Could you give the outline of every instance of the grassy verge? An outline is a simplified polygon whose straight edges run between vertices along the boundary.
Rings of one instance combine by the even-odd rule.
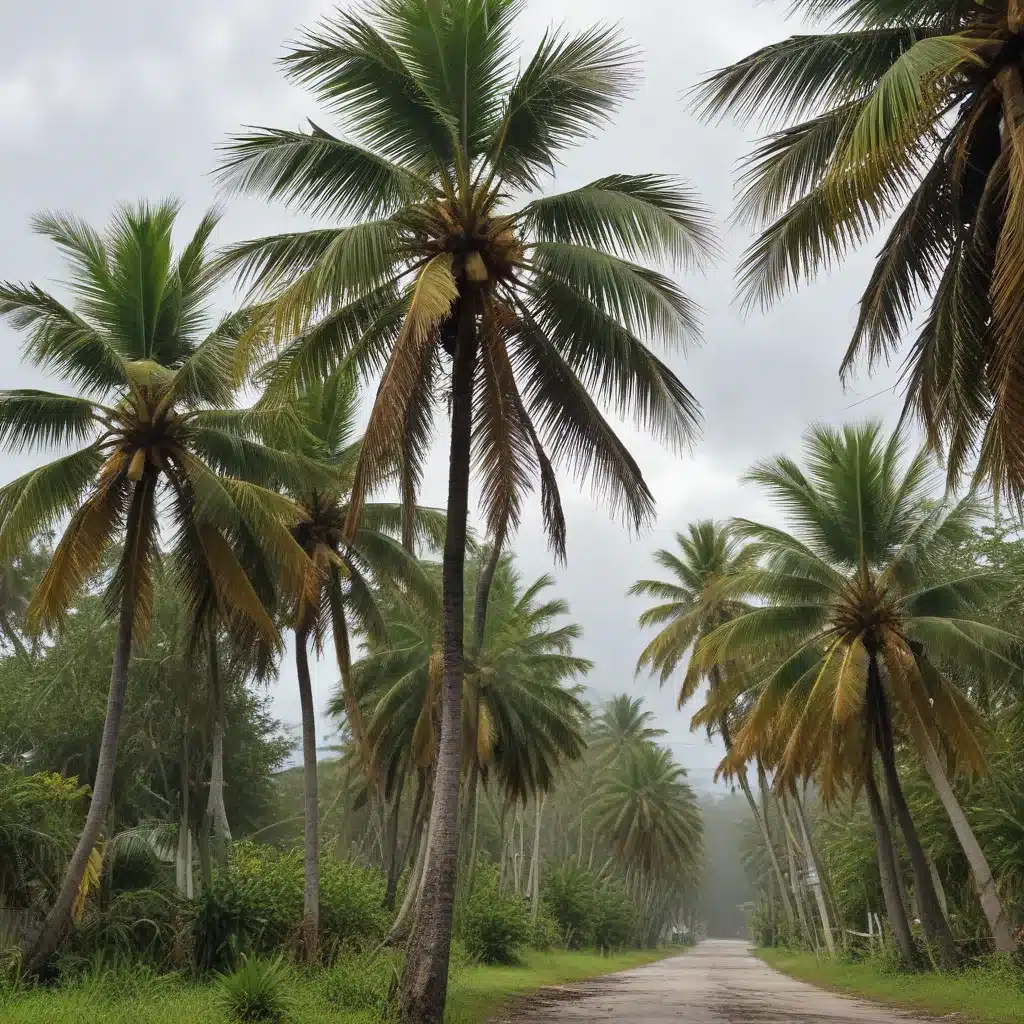
[[[226,1020],[216,1002],[212,988],[169,979],[132,998],[119,998],[95,986],[83,985],[61,990],[36,991],[0,1000],[0,1020],[5,1024],[225,1024]],[[531,994],[544,986],[588,979],[639,966],[680,951],[675,948],[607,956],[582,952],[529,953],[519,967],[472,966],[462,971],[452,980],[446,1021],[450,1024],[481,1024],[517,997]],[[316,980],[298,981],[292,993],[294,1004],[288,1024],[379,1024],[379,1015],[373,1012],[340,1012],[326,1001]]]
[[[826,989],[870,999],[891,1006],[937,1016],[956,1014],[963,1024],[1016,1024],[1024,1020],[1024,996],[1019,983],[1009,972],[991,968],[974,968],[955,973],[930,973],[911,974],[886,972],[869,963],[820,958],[811,953],[769,949],[757,950],[757,955],[771,966],[793,977]]]

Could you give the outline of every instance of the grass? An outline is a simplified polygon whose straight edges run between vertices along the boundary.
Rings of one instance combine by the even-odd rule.
[[[5,1024],[226,1024],[227,1020],[220,1005],[215,985],[195,985],[174,978],[164,978],[135,997],[116,996],[98,986],[83,984],[57,990],[32,991],[0,999],[0,1019]],[[481,1024],[515,998],[530,994],[547,985],[585,980],[649,963],[682,950],[674,948],[602,956],[591,952],[570,952],[528,953],[520,967],[470,966],[452,979],[446,1016],[447,1024]],[[317,980],[301,980],[296,984],[288,1024],[379,1024],[379,1015],[374,1012],[337,1012],[326,999]]]
[[[817,957],[812,953],[773,949],[760,949],[756,954],[771,966],[793,977],[830,990],[866,998],[894,1007],[937,1016],[955,1015],[964,1024],[1018,1024],[1024,1019],[1024,996],[1019,973],[1015,978],[1012,971],[994,966],[973,968],[953,973],[893,973],[871,963]]]

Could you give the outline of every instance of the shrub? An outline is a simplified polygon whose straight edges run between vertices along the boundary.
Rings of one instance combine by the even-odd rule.
[[[244,882],[230,873],[216,878],[212,884],[203,888],[198,896],[192,926],[193,969],[200,975],[216,972],[224,973],[235,968],[241,955],[258,947],[267,921],[260,913],[260,899],[255,882]]]
[[[528,905],[518,893],[499,893],[497,872],[489,868],[482,878],[478,878],[472,895],[464,908],[461,920],[461,936],[470,955],[485,963],[509,964],[516,962],[520,950],[527,945],[531,937],[531,928]]]
[[[340,1011],[372,1011],[374,1015],[382,1018],[387,1017],[394,1008],[397,985],[401,976],[403,956],[400,950],[362,951],[349,950],[342,953],[332,967],[325,973],[322,985],[324,995],[331,1004]]]
[[[596,889],[592,915],[592,930],[593,942],[599,949],[620,949],[629,945],[633,935],[635,914],[633,904],[624,888],[620,884],[608,883]]]
[[[252,958],[248,960],[236,971],[221,976],[217,984],[217,1000],[224,1014],[231,1020],[242,1022],[265,1022],[269,1024],[279,1024],[284,1020],[292,1002],[288,989],[292,982],[292,970],[281,955],[271,959]]]
[[[561,939],[559,925],[549,905],[542,901],[539,910],[537,919],[532,926],[530,944],[533,949],[543,952],[549,951],[560,943]]]
[[[593,874],[579,867],[573,860],[551,869],[543,887],[543,899],[557,923],[562,943],[572,950],[594,945],[594,910],[598,886]]]

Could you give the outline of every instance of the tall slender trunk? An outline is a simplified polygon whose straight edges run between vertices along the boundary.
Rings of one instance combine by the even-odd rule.
[[[836,950],[834,936],[831,925],[829,912],[825,901],[820,873],[813,850],[811,838],[802,806],[798,795],[794,793],[794,800],[797,822],[803,844],[808,874],[811,878],[809,885],[814,895],[823,929],[826,945],[830,954],[834,955]]]
[[[457,303],[458,329],[452,379],[451,434],[446,539],[443,558],[444,668],[441,735],[428,840],[430,870],[424,882],[416,923],[408,945],[400,997],[401,1024],[440,1024],[444,1017],[457,867],[459,798],[462,751],[461,721],[462,713],[464,606],[464,571],[470,476],[474,376],[477,353],[475,302],[465,295]]]
[[[534,839],[531,867],[531,923],[536,924],[539,915],[540,881],[541,831],[543,812],[547,794],[540,794],[536,799],[536,813]]]
[[[190,791],[188,767],[189,767],[189,722],[187,714],[184,719],[181,776],[181,800],[178,838],[175,859],[177,892],[190,899],[189,891],[192,887],[192,882],[190,807],[189,795]]]
[[[346,718],[359,752],[362,769],[373,793],[379,795],[380,786],[373,764],[373,759],[364,718],[353,687],[351,664],[351,649],[342,593],[340,575],[336,567],[332,567],[329,588],[329,598],[332,626],[332,632],[340,678]]]
[[[393,924],[387,940],[388,944],[396,945],[406,941],[413,926],[420,899],[425,873],[428,867],[429,845],[429,807],[427,813],[422,816],[419,823],[415,847],[416,853],[406,892],[398,914]]]
[[[209,819],[214,851],[218,863],[222,868],[226,865],[232,838],[224,800],[224,763],[225,703],[218,658],[216,625],[211,620],[207,626],[207,644],[209,667],[209,682],[213,706],[213,719],[210,783],[206,813]]]
[[[784,797],[780,795],[779,800],[779,811],[782,822],[786,846],[790,880],[790,885],[802,929],[807,940],[816,951],[817,941],[816,932],[809,914],[800,880],[796,857],[796,849],[794,835],[787,816]]]
[[[829,874],[820,856],[814,840],[813,830],[810,826],[804,804],[806,800],[806,782],[805,780],[803,797],[798,793],[794,794],[795,808],[800,820],[800,827],[807,835],[809,842],[809,854],[812,859],[813,866],[820,880],[827,908],[831,919],[839,930],[839,942],[845,946],[844,933],[842,929],[841,917]]]
[[[489,601],[489,596],[495,573],[500,560],[503,537],[495,537],[491,546],[488,558],[481,570],[477,583],[474,602],[474,646],[477,654],[482,650],[485,636],[487,612]]]
[[[924,851],[903,792],[896,765],[894,741],[887,700],[882,685],[876,654],[872,651],[869,658],[868,703],[875,715],[875,736],[880,755],[887,790],[891,798],[895,815],[905,839],[914,879],[915,893],[925,934],[937,953],[941,965],[950,970],[959,964],[959,955],[954,938],[940,906]]]
[[[477,858],[479,830],[479,778],[474,786],[473,800],[472,833],[470,856],[468,865],[469,889],[471,895]]]
[[[28,974],[36,974],[50,959],[70,927],[74,902],[80,888],[90,856],[99,841],[110,800],[115,772],[119,734],[125,701],[139,578],[139,560],[150,539],[142,533],[151,524],[156,478],[147,470],[140,481],[135,483],[126,525],[123,561],[123,585],[106,712],[90,803],[84,827],[64,875],[59,891],[36,940],[25,957],[25,968]]]
[[[315,716],[308,656],[308,632],[298,627],[295,631],[297,675],[301,709],[304,780],[304,902],[302,927],[304,956],[309,963],[317,959],[319,943],[319,879],[318,776]]]
[[[427,774],[421,769],[417,769],[417,786],[410,821],[410,825],[408,838],[397,861],[393,879],[389,876],[385,899],[385,908],[394,911],[398,883],[411,855],[416,858],[422,830],[423,805],[427,784]]]
[[[1003,909],[992,873],[980,844],[963,811],[927,733],[922,730],[918,742],[930,780],[944,807],[970,866],[981,904],[998,951],[1011,952],[1017,948],[1007,916]]]
[[[914,945],[904,903],[901,897],[897,879],[899,868],[891,833],[874,775],[873,759],[868,757],[864,778],[865,791],[870,815],[875,835],[876,849],[881,885],[887,913],[897,947],[906,967],[912,968],[917,965]]]
[[[404,792],[405,780],[404,770],[399,777],[393,797],[390,818],[388,823],[387,844],[387,880],[384,904],[387,909],[393,910],[399,871],[399,832],[402,796]]]

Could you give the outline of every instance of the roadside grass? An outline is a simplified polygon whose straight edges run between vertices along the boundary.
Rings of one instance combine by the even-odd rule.
[[[844,994],[863,997],[886,1005],[938,1017],[954,1015],[960,1024],[1020,1024],[1024,1019],[1024,991],[1021,986],[1022,975],[1008,966],[994,964],[950,973],[894,973],[872,963],[819,957],[812,953],[775,949],[757,949],[756,954],[769,965],[799,980]]]
[[[228,1019],[218,1004],[214,987],[171,978],[164,978],[146,991],[127,998],[88,984],[0,995],[0,1020],[5,1024],[227,1024]],[[450,1024],[481,1024],[516,998],[529,995],[544,986],[590,979],[650,963],[682,951],[677,947],[603,955],[593,952],[528,952],[520,965],[512,967],[469,966],[452,978],[446,1020]],[[379,1011],[341,1012],[326,999],[318,978],[298,978],[291,994],[295,1003],[287,1019],[288,1024],[381,1024]]]

